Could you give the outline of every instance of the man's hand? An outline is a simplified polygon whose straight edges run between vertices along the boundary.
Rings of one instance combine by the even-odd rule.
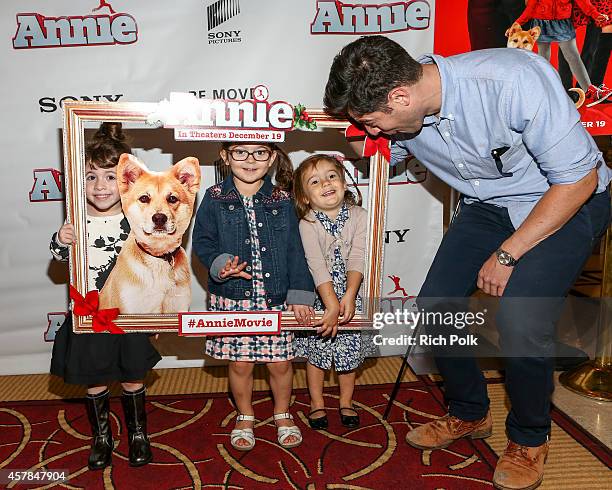
[[[484,264],[478,273],[477,286],[484,292],[492,296],[502,296],[506,286],[513,271],[514,267],[505,266],[500,264],[495,253],[494,252]]]
[[[247,262],[238,263],[239,259],[239,256],[234,256],[233,260],[228,259],[223,269],[220,270],[219,274],[219,278],[223,279],[227,277],[231,277],[236,278],[240,277],[249,280],[253,277],[244,271],[245,267],[247,266]]]

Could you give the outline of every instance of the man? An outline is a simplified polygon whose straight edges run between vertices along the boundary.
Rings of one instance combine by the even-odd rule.
[[[444,237],[418,297],[468,297],[478,288],[493,296],[508,298],[563,298],[576,279],[597,240],[607,228],[610,217],[610,198],[607,188],[612,176],[595,144],[579,122],[579,116],[565,92],[553,67],[541,57],[523,50],[507,49],[483,50],[446,58],[430,54],[415,61],[400,45],[381,35],[360,38],[343,48],[333,61],[323,101],[328,114],[348,117],[362,125],[371,136],[390,135],[392,139],[392,165],[403,160],[409,151],[427,167],[464,196],[460,213]],[[543,352],[552,353],[554,322],[551,316],[520,315],[513,310],[503,317],[499,343],[515,347],[514,357],[506,358],[506,387],[512,406],[506,422],[509,443],[494,472],[494,486],[503,489],[533,489],[541,484],[550,430],[549,404],[553,385],[553,363],[551,357],[515,354],[523,346],[543,346]],[[407,434],[407,443],[422,449],[444,448],[461,437],[488,437],[492,428],[485,380],[474,358],[436,357],[436,362],[444,380],[449,412],[444,418],[422,425]]]

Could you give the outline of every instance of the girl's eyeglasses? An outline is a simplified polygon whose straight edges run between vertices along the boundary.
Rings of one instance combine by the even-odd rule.
[[[253,152],[249,152],[243,149],[231,149],[229,151],[231,158],[235,161],[243,161],[247,160],[249,156],[253,156],[253,160],[260,162],[268,161],[272,155],[272,151],[265,149],[256,150]]]

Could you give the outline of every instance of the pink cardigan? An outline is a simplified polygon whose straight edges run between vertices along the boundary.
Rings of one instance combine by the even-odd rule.
[[[333,251],[335,247],[336,240],[331,234],[327,233],[311,210],[299,224],[299,229],[308,265],[316,287],[326,282],[332,282],[332,277],[330,272],[333,261]],[[339,242],[342,256],[345,262],[347,272],[351,271],[364,272],[368,214],[364,207],[354,206],[349,209],[349,217],[342,230]]]

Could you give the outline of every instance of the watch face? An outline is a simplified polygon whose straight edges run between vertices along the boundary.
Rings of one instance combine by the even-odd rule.
[[[498,260],[501,265],[510,265],[513,263],[513,259],[511,255],[509,253],[502,251],[498,251],[497,254]]]

